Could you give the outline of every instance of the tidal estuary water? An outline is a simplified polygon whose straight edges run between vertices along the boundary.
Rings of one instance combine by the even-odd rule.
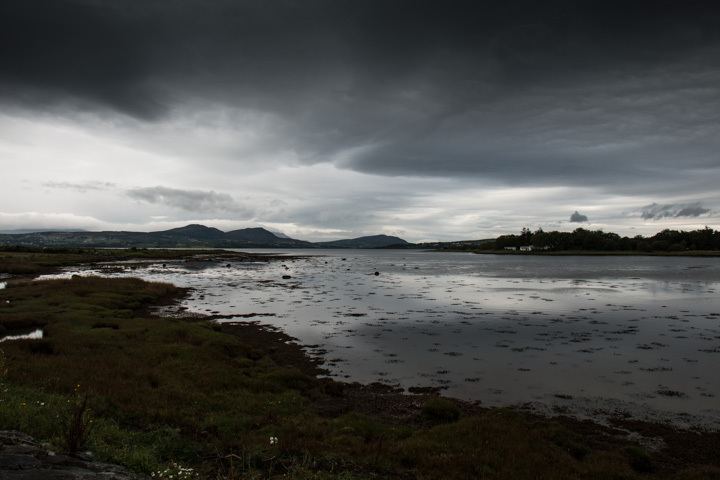
[[[161,263],[146,265],[110,274],[133,276],[195,288],[194,294],[181,305],[190,312],[234,316],[225,321],[257,321],[282,329],[323,359],[332,376],[345,381],[378,382],[402,388],[439,387],[444,395],[481,402],[489,406],[527,404],[544,411],[584,415],[600,410],[720,427],[720,258],[482,255],[398,250],[248,250],[307,257],[267,263]],[[101,270],[66,271],[64,275],[103,274]]]

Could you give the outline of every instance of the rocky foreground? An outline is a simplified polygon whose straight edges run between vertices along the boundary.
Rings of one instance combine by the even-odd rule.
[[[147,476],[133,473],[124,467],[95,461],[90,453],[70,455],[56,454],[45,447],[31,436],[15,431],[0,431],[0,479],[27,480],[46,480],[50,479],[75,480],[132,480],[147,479]]]

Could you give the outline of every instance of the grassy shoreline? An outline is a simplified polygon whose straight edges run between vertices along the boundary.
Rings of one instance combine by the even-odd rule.
[[[149,315],[147,306],[180,299],[188,292],[175,286],[125,278],[79,277],[53,281],[13,280],[0,293],[0,325],[11,328],[23,324],[42,326],[46,336],[40,340],[16,340],[1,344],[4,376],[0,404],[0,428],[17,429],[53,444],[55,449],[70,449],[72,427],[81,432],[79,448],[92,450],[98,457],[150,475],[181,464],[193,470],[183,478],[248,479],[252,478],[345,479],[396,478],[720,478],[720,462],[716,454],[720,439],[719,432],[678,431],[667,426],[625,422],[612,428],[565,418],[543,418],[507,409],[490,409],[431,395],[402,395],[380,387],[348,385],[319,377],[320,369],[289,336],[252,322],[221,326],[199,319],[160,318]],[[158,251],[77,252],[0,254],[0,274],[6,264],[17,270],[45,270],[86,262],[168,258]],[[220,262],[243,261],[242,255],[226,252],[170,251],[175,258],[202,255]],[[651,437],[662,437],[666,447],[654,451],[626,438],[629,429]]]

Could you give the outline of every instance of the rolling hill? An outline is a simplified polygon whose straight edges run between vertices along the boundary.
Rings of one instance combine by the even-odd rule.
[[[294,239],[281,234],[277,235],[263,228],[248,228],[224,232],[218,229],[196,224],[157,232],[136,232],[114,231],[97,232],[77,231],[51,231],[8,234],[0,234],[0,246],[65,247],[135,248],[379,248],[391,245],[407,245],[406,241],[397,237],[379,235],[315,243]]]

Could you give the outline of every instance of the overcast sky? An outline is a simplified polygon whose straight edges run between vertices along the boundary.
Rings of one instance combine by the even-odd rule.
[[[0,7],[0,230],[32,228],[156,231],[196,223],[227,230],[260,226],[303,240],[325,240],[383,233],[414,241],[476,239],[535,229],[571,231],[578,227],[647,236],[664,229],[720,228],[720,3],[688,0],[616,1],[230,0],[1,0]]]

